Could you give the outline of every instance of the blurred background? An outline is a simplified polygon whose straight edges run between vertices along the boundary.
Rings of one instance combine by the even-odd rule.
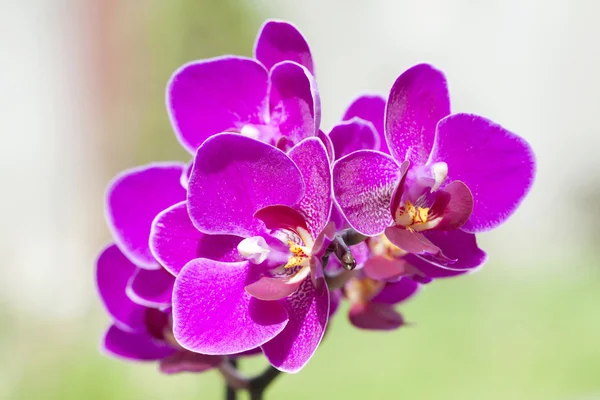
[[[353,330],[342,312],[333,322],[332,330],[313,359],[300,374],[280,377],[266,395],[270,399],[330,398],[335,399],[600,399],[600,137],[596,120],[600,106],[600,26],[597,22],[600,3],[583,0],[348,0],[343,2],[331,0],[168,0],[125,1],[115,0],[0,0],[1,135],[0,160],[2,227],[0,235],[0,399],[221,399],[223,386],[217,374],[160,376],[154,364],[138,365],[110,359],[99,353],[99,341],[109,320],[96,296],[93,280],[94,260],[99,249],[111,240],[103,218],[104,187],[119,170],[156,160],[188,160],[173,135],[164,106],[164,89],[170,74],[180,65],[191,60],[226,54],[251,55],[256,32],[267,17],[293,21],[307,37],[314,55],[324,112],[323,127],[326,132],[340,117],[352,98],[363,91],[386,93],[397,75],[413,64],[427,60],[447,73],[454,111],[468,111],[489,117],[529,140],[538,155],[538,176],[532,192],[509,224],[479,237],[491,260],[477,274],[431,284],[401,310],[414,325],[389,334]],[[259,369],[265,360],[245,361],[244,368]]]

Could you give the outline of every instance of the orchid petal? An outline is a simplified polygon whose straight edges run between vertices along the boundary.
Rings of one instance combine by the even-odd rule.
[[[187,351],[179,351],[163,359],[159,362],[160,371],[166,374],[173,374],[183,372],[188,372],[199,373],[216,367],[223,362],[223,357],[221,356],[199,354]]]
[[[363,268],[365,275],[372,279],[386,281],[393,281],[404,275],[408,275],[411,270],[410,264],[404,258],[387,258],[389,257],[379,255],[370,257],[365,263]]]
[[[291,149],[288,156],[296,163],[303,177],[306,189],[305,193],[298,206],[306,217],[306,222],[313,237],[316,237],[325,226],[329,220],[332,206],[331,171],[329,160],[326,149],[322,142],[317,138],[309,138],[304,140]]]
[[[440,213],[442,218],[435,228],[441,230],[451,230],[459,228],[468,220],[472,213],[474,202],[472,193],[466,185],[460,181],[453,181],[438,192],[445,195],[448,198],[443,201],[444,206]],[[434,202],[430,212],[436,213],[436,203]]]
[[[262,229],[262,223],[254,217],[255,212],[264,207],[277,204],[293,206],[302,198],[305,188],[301,173],[296,165],[285,153],[265,143],[238,134],[224,133],[213,136],[205,141],[197,151],[188,191],[188,209],[192,222],[197,229],[206,234],[230,234],[245,237],[253,236]]]
[[[311,279],[305,279],[299,289],[291,296],[285,300],[285,305],[290,317],[288,324],[282,332],[273,339],[262,345],[263,352],[271,364],[276,368],[284,372],[295,373],[301,370],[304,365],[308,362],[316,350],[324,334],[327,323],[329,310],[329,293],[323,278],[320,289],[316,289]]]
[[[240,132],[244,126],[258,126],[265,125],[269,118],[267,101],[268,73],[264,66],[255,60],[234,56],[225,56],[190,63],[183,66],[171,77],[167,90],[167,107],[174,130],[179,141],[192,154],[209,136],[226,131]]]
[[[127,293],[131,300],[146,307],[153,307],[157,308],[170,306],[172,301],[172,294],[175,277],[163,268],[156,270],[150,270],[138,269],[129,282],[127,289]]]
[[[452,260],[444,256],[441,249],[424,236],[423,233],[410,230],[394,226],[392,226],[385,229],[385,235],[393,244],[405,251],[411,253],[433,256],[452,263]]]
[[[426,163],[434,141],[435,131],[438,121],[450,114],[450,103],[446,80],[442,72],[427,64],[419,64],[409,69],[399,76],[391,88],[386,108],[385,119],[385,134],[390,153],[398,162],[409,160],[415,165],[422,165]]]
[[[435,272],[434,268],[441,268],[451,270],[472,270],[479,267],[486,261],[487,257],[486,253],[478,247],[475,235],[461,230],[443,231],[435,230],[423,231],[423,235],[432,243],[440,249],[445,256],[455,261],[449,265],[424,255],[417,257],[413,255],[407,255],[405,259],[418,268],[428,276],[433,278],[441,276],[449,276],[445,273],[440,274]],[[417,259],[420,259],[430,264],[422,268],[423,263],[418,263]]]
[[[319,130],[318,134],[318,138],[322,141],[327,151],[328,157],[331,164],[335,159],[335,154],[332,142],[331,141],[330,137],[321,130]]]
[[[399,280],[400,281],[386,283],[383,289],[371,300],[372,302],[390,304],[397,304],[403,302],[417,294],[420,289],[419,284],[410,278],[404,277]]]
[[[294,145],[308,137],[317,136],[321,117],[320,100],[314,79],[308,70],[300,65],[293,62],[283,62],[274,66],[270,73],[271,85],[269,95],[269,100],[271,124],[276,124],[281,135],[286,136]]]
[[[359,328],[373,330],[391,330],[396,329],[404,325],[404,320],[401,314],[395,311],[393,307],[390,304],[369,302],[365,304],[361,303],[356,303],[351,306],[349,313],[349,318],[352,324]]]
[[[507,220],[515,211],[531,188],[535,173],[535,158],[532,150],[525,140],[489,120],[478,116],[466,114],[456,114],[446,118],[439,123],[433,148],[428,164],[432,164],[442,161],[448,164],[448,181],[459,180],[465,183],[473,194],[474,200],[473,212],[469,220],[461,228],[472,233],[487,231],[498,226]]]
[[[314,75],[314,66],[310,50],[306,40],[298,29],[294,25],[287,22],[274,20],[268,20],[262,27],[257,38],[254,49],[255,56],[267,69],[271,69],[274,65],[282,61],[293,61],[307,68]]]
[[[150,238],[150,247],[154,256],[166,270],[175,276],[177,276],[185,264],[195,258],[206,258],[218,261],[233,262],[242,260],[237,250],[237,246],[242,239],[238,236],[228,235],[209,235],[201,233],[192,223],[187,210],[187,205],[185,201],[176,204],[159,213],[153,222]]]
[[[392,222],[392,218],[389,207],[392,193],[402,177],[403,172],[393,159],[389,156],[379,152],[367,150],[362,150],[350,154],[335,162],[333,166],[333,188],[336,202],[350,226],[360,233],[369,236],[375,236],[382,233]]]
[[[357,118],[350,119],[352,120],[342,122],[332,128],[329,136],[333,144],[336,160],[355,151],[360,150],[380,150],[380,138],[371,123]]]
[[[342,120],[346,121],[356,117],[366,121],[371,122],[377,133],[380,140],[380,148],[376,149],[390,155],[384,133],[384,119],[386,103],[386,100],[383,96],[372,94],[358,96],[350,105],[344,114]]]
[[[103,342],[103,349],[108,353],[119,358],[136,361],[150,361],[159,360],[172,355],[176,350],[164,342],[158,341],[148,334],[144,332],[130,332],[120,329],[117,325],[112,325],[106,333]]]
[[[139,266],[148,269],[156,269],[160,267],[150,251],[148,243],[152,221],[160,211],[186,198],[185,190],[180,183],[180,177],[185,166],[181,163],[155,163],[122,172],[112,181],[107,190],[106,203],[106,211],[108,224],[116,244],[126,256]]]
[[[258,278],[252,271],[251,264],[246,262],[226,263],[203,259],[196,259],[187,264],[182,270],[177,278],[174,289],[173,306],[174,336],[181,346],[191,351],[211,355],[239,353],[260,346],[280,333],[286,326],[288,319],[286,308],[279,302],[263,301],[252,297],[243,289]]]
[[[310,272],[310,268],[304,267],[295,274],[284,277],[272,277],[264,276],[255,282],[245,287],[246,292],[256,298],[263,300],[278,300],[289,296],[297,290]]]
[[[116,323],[125,328],[131,330],[139,330],[144,328],[144,317],[145,307],[137,304],[131,301],[126,294],[126,288],[131,277],[138,268],[126,258],[124,254],[114,245],[109,245],[99,256],[96,263],[96,282],[99,294],[106,309]]]

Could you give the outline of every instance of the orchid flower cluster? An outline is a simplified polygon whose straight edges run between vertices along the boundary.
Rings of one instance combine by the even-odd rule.
[[[531,188],[535,172],[534,154],[526,141],[497,124],[477,115],[451,112],[446,78],[441,71],[428,64],[415,65],[401,74],[392,85],[387,98],[377,95],[362,95],[352,101],[340,122],[327,133],[320,129],[321,109],[313,59],[305,38],[292,24],[268,20],[258,33],[253,58],[226,56],[188,63],[175,72],[167,86],[167,109],[177,139],[193,158],[189,163],[154,163],[124,171],[109,184],[106,197],[106,215],[114,243],[103,250],[97,261],[97,285],[102,300],[113,321],[103,339],[105,352],[123,359],[157,361],[164,373],[205,371],[237,358],[262,353],[276,370],[292,373],[300,371],[315,353],[341,301],[348,301],[349,321],[360,329],[395,330],[406,324],[395,307],[418,293],[420,288],[435,280],[469,273],[486,262],[486,253],[478,247],[475,234],[496,228],[512,215]]]

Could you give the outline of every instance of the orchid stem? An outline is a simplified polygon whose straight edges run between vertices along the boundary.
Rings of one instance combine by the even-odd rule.
[[[263,373],[251,379],[249,383],[250,389],[249,387],[250,397],[251,400],[263,400],[263,394],[266,389],[275,379],[282,372],[271,366],[269,366]]]
[[[226,359],[219,365],[219,370],[225,379],[226,383],[226,400],[236,400],[237,396],[237,391],[242,390],[249,390],[251,400],[258,400],[263,398],[264,392],[267,388],[280,373],[280,371],[270,365],[263,373],[249,379],[238,372],[236,360]]]
[[[237,390],[230,383],[226,381],[226,400],[237,400]],[[233,359],[227,359],[225,362],[229,364],[231,368],[237,370],[238,363],[237,360]]]

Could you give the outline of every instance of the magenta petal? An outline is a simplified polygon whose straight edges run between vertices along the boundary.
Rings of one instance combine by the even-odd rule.
[[[308,70],[300,65],[293,62],[282,62],[273,67],[270,73],[271,86],[269,96],[271,123],[277,125],[281,134],[289,139],[293,144],[297,144],[303,139],[313,136],[317,136],[321,118],[320,101],[317,88],[314,79]]]
[[[278,300],[290,296],[300,286],[303,280],[293,279],[293,275],[288,279],[277,277],[270,277],[264,276],[255,282],[245,287],[247,293],[256,298],[263,300]]]
[[[384,134],[384,120],[386,100],[383,96],[370,94],[372,95],[362,95],[356,98],[350,105],[346,111],[342,119],[345,121],[357,117],[372,123],[380,139],[380,146],[379,150],[389,155],[389,151]]]
[[[231,354],[243,352],[260,346],[280,333],[286,327],[288,316],[285,307],[280,302],[259,300],[252,297],[244,290],[245,286],[255,281],[257,277],[251,274],[251,266],[248,262],[226,263],[203,259],[196,259],[186,265],[177,278],[174,290],[173,303],[173,333],[178,342],[188,350],[204,354]]]
[[[473,196],[469,188],[462,181],[453,181],[442,189],[441,192],[443,192],[448,196],[448,200],[442,212],[442,219],[435,229],[446,230],[450,230],[460,228],[469,218],[471,216],[474,204]],[[432,207],[432,211],[435,210],[435,202]]]
[[[480,266],[486,261],[487,257],[486,253],[478,247],[475,235],[459,230],[445,231],[432,230],[423,232],[423,235],[438,247],[445,256],[456,261],[451,264],[439,263],[438,260],[423,256],[428,264],[433,265],[422,268],[422,264],[417,262],[416,257],[410,255],[406,256],[408,261],[432,278],[440,276],[439,274],[432,270],[432,268],[443,268],[451,270],[471,270]],[[444,277],[448,274],[442,274]]]
[[[341,123],[333,127],[329,135],[333,145],[336,159],[338,159],[355,151],[360,150],[379,150],[380,146],[380,138],[375,129],[371,123],[357,118],[352,119]]]
[[[365,262],[363,270],[366,276],[372,279],[387,281],[393,281],[404,275],[407,275],[410,271],[410,266],[408,262],[402,258],[398,258],[390,259],[384,256],[372,256]]]
[[[434,244],[421,233],[394,226],[385,229],[385,235],[393,244],[410,253],[428,255],[445,258],[441,251],[441,249]]]
[[[127,289],[127,293],[132,300],[137,303],[149,307],[157,308],[166,307],[171,306],[173,286],[175,281],[175,277],[168,272],[163,268],[156,270],[150,270],[138,269],[131,279]]]
[[[233,56],[226,56],[189,63],[183,66],[172,76],[167,88],[167,107],[172,124],[179,140],[188,151],[193,154],[203,141],[212,135],[226,131],[240,131],[246,125],[264,125],[268,119],[267,91],[268,87],[268,71],[258,62],[248,58]]]
[[[254,216],[263,222],[267,229],[271,230],[278,229],[287,229],[295,231],[300,227],[306,230],[308,229],[304,215],[299,211],[291,207],[280,205],[273,205],[261,209],[256,212]]]
[[[532,150],[525,140],[489,120],[478,116],[466,114],[455,114],[440,121],[437,131],[435,143],[428,164],[444,161],[448,166],[448,181],[460,180],[466,184],[473,194],[474,200],[473,213],[462,229],[474,233],[489,230],[503,223],[513,213],[529,191],[533,182],[535,173],[535,158]]]
[[[160,361],[160,371],[166,374],[173,374],[183,372],[188,372],[199,373],[218,366],[223,360],[223,356],[208,355],[200,354],[187,351],[179,351],[165,358]]]
[[[107,353],[120,358],[137,361],[149,361],[160,360],[173,354],[176,350],[166,343],[155,339],[147,333],[143,332],[131,332],[125,331],[113,324],[108,330],[105,335],[103,343],[103,348]]]
[[[392,305],[381,303],[376,303],[370,302],[365,304],[357,303],[352,305],[349,312],[349,318],[352,324],[359,328],[373,330],[394,330],[405,324],[402,315],[395,311]]]
[[[290,373],[297,373],[308,362],[316,350],[324,334],[328,319],[329,307],[329,294],[324,279],[319,283],[321,287],[317,291],[311,279],[306,279],[296,293],[285,300],[285,305],[289,315],[289,322],[285,329],[273,339],[262,345],[263,352],[271,364],[279,370]]]
[[[260,31],[256,41],[254,51],[255,57],[269,69],[281,61],[293,61],[307,68],[314,75],[314,66],[310,50],[307,41],[296,27],[288,22],[272,20],[268,20],[263,26]]]
[[[436,126],[439,120],[447,116],[450,112],[450,103],[446,80],[442,72],[427,64],[419,64],[409,69],[399,76],[391,88],[386,109],[385,120],[385,132],[387,143],[393,157],[399,161],[409,160],[416,165],[425,165],[432,147],[434,140]]]
[[[289,157],[296,163],[303,177],[306,189],[303,197],[298,206],[305,216],[308,227],[313,237],[316,237],[325,226],[329,220],[332,206],[331,171],[329,160],[326,149],[321,140],[315,137],[306,139],[301,142],[289,151]]]
[[[130,279],[138,268],[126,258],[118,248],[114,245],[110,245],[101,253],[97,260],[96,267],[96,282],[99,294],[107,311],[118,324],[130,330],[138,330],[144,328],[145,308],[131,301],[126,294],[126,289]]]
[[[157,269],[159,266],[151,253],[148,243],[152,221],[160,211],[186,198],[185,190],[180,183],[180,177],[185,166],[181,163],[155,163],[125,171],[116,177],[108,187],[106,199],[106,214],[108,224],[116,244],[127,257],[141,267],[149,269]]]
[[[419,291],[420,287],[418,283],[409,278],[404,277],[399,280],[400,281],[387,283],[384,287],[371,301],[374,302],[390,304],[397,304],[402,302],[415,295]]]
[[[351,226],[360,233],[370,236],[375,236],[382,233],[392,222],[392,217],[390,211],[390,202],[393,191],[398,184],[402,176],[401,169],[391,157],[380,152],[368,150],[361,150],[348,155],[335,162],[333,166],[333,189],[336,201],[345,218]]]
[[[329,136],[329,135],[325,134],[322,130],[319,130],[318,134],[318,138],[322,141],[327,151],[328,157],[330,162],[334,162],[335,156],[333,145]]]
[[[254,217],[255,212],[264,207],[277,204],[292,206],[300,200],[304,193],[304,184],[301,173],[295,164],[286,154],[272,146],[238,134],[225,133],[214,136],[205,141],[197,151],[188,191],[188,210],[195,227],[206,234],[230,234],[245,237],[252,236],[261,229],[261,222]]]
[[[230,262],[241,261],[237,246],[242,239],[238,236],[228,235],[209,235],[201,233],[191,222],[187,209],[187,203],[183,201],[170,207],[159,214],[153,222],[150,238],[150,247],[153,254],[163,267],[173,275],[177,276],[185,264],[195,258],[206,258],[218,261]]]

